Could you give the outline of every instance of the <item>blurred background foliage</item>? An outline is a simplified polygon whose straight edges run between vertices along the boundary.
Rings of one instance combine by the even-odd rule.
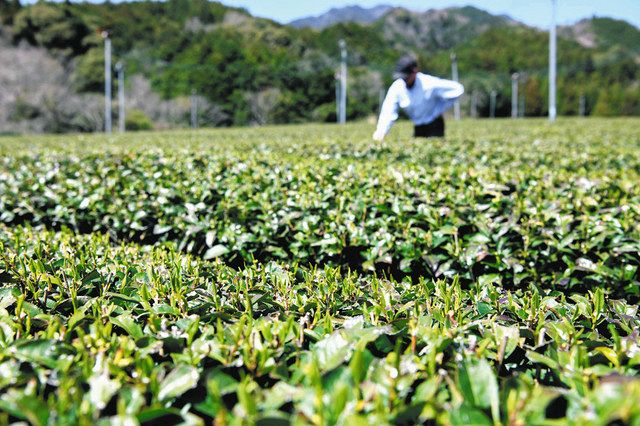
[[[18,0],[0,0],[0,57],[14,60],[25,52],[43,57],[41,62],[28,59],[31,82],[23,82],[24,67],[9,67],[0,73],[0,85],[6,92],[0,99],[0,131],[100,130],[99,102],[94,102],[96,109],[86,106],[92,125],[45,123],[42,98],[47,92],[42,81],[47,81],[76,103],[88,94],[100,98],[104,83],[102,30],[108,30],[113,43],[114,61],[124,62],[127,75],[127,97],[138,115],[142,113],[157,127],[188,126],[189,105],[180,100],[197,93],[204,108],[202,124],[221,126],[335,120],[336,72],[339,66],[338,39],[346,39],[349,51],[349,119],[376,115],[382,91],[390,84],[393,64],[406,51],[418,54],[424,71],[446,77],[450,75],[450,53],[455,50],[466,94],[462,102],[463,115],[472,115],[471,99],[475,97],[477,116],[489,116],[491,90],[497,91],[496,115],[509,117],[511,110],[511,73],[520,72],[526,117],[547,115],[547,93],[548,33],[472,7],[453,8],[433,14],[394,9],[372,24],[338,23],[319,30],[282,25],[272,21],[251,16],[247,11],[204,0],[175,0],[93,4],[40,2],[22,6]],[[593,18],[559,30],[559,114],[579,115],[581,99],[585,115],[640,115],[640,30],[628,23],[606,18]],[[141,92],[153,97],[154,102],[132,97]],[[53,67],[57,70],[58,80],[49,82]]]

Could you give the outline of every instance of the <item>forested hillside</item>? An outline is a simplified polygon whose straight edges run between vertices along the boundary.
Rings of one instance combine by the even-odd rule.
[[[287,26],[249,15],[247,11],[204,0],[147,1],[103,4],[42,2],[23,6],[16,0],[0,0],[0,56],[10,63],[0,74],[4,95],[0,96],[0,131],[45,131],[94,130],[100,128],[100,99],[103,88],[103,42],[100,33],[108,30],[113,43],[114,63],[121,61],[126,68],[128,128],[171,127],[188,125],[190,96],[198,98],[200,126],[217,126],[335,120],[335,74],[339,62],[338,39],[345,38],[349,49],[349,118],[356,119],[376,113],[381,92],[390,81],[393,64],[406,50],[418,54],[426,71],[445,76],[450,75],[450,52],[457,53],[461,78],[468,90],[462,105],[464,114],[470,114],[470,99],[475,98],[477,115],[489,115],[489,92],[497,91],[497,115],[510,115],[511,73],[522,72],[521,90],[526,115],[546,115],[548,40],[546,32],[470,7],[416,13],[394,7],[373,24],[341,23],[318,30]],[[589,115],[640,115],[639,30],[625,21],[597,18],[561,29],[559,47],[559,114],[576,115],[583,97],[584,112]],[[55,110],[65,101],[81,107],[75,115]],[[16,58],[25,58],[20,69]],[[21,76],[29,74],[28,84]]]

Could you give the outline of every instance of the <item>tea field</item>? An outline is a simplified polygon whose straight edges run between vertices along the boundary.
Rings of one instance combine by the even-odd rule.
[[[407,124],[399,125],[384,143],[371,142],[372,125],[361,123],[342,127],[314,125],[113,135],[0,137],[0,424],[26,422],[34,425],[261,424],[310,424],[599,425],[640,423],[640,119],[564,119],[552,126],[542,120],[449,122],[448,139],[414,140]]]

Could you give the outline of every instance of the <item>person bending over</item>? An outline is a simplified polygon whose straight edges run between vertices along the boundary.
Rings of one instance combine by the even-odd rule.
[[[419,72],[417,61],[414,56],[408,55],[402,57],[397,64],[393,76],[395,80],[390,87],[383,103],[378,121],[377,128],[373,136],[374,140],[379,141],[383,140],[398,117],[398,108],[402,108],[414,123],[414,137],[443,137],[445,132],[445,126],[442,114],[454,105],[455,101],[463,95],[465,89],[460,83],[440,78]]]

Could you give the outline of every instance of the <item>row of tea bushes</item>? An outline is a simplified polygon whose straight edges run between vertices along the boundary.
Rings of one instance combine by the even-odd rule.
[[[220,256],[228,265],[239,267],[254,260],[294,262],[310,265],[341,265],[360,272],[373,271],[398,278],[450,278],[457,274],[466,285],[485,275],[498,275],[506,287],[526,286],[532,283],[569,292],[585,293],[596,284],[638,301],[640,254],[640,158],[638,147],[629,145],[627,140],[603,140],[600,132],[582,142],[565,135],[552,140],[535,140],[524,146],[519,136],[506,134],[504,140],[403,141],[395,145],[375,145],[354,135],[354,139],[333,144],[317,135],[317,144],[280,137],[273,129],[262,144],[249,145],[247,141],[224,145],[212,138],[206,152],[191,152],[187,142],[175,142],[176,151],[165,148],[150,152],[141,149],[133,139],[120,141],[119,148],[131,147],[130,153],[82,154],[54,153],[23,156],[12,154],[1,160],[0,221],[10,225],[29,223],[57,229],[68,227],[82,233],[96,232],[109,233],[114,240],[150,244],[166,241],[175,242],[179,249],[209,259]]]
[[[401,281],[344,273],[332,267],[310,269],[274,262],[252,264],[238,270],[175,251],[172,246],[142,247],[130,244],[114,244],[107,235],[77,235],[68,231],[56,232],[20,227],[0,229],[0,423],[23,420],[35,425],[60,424],[143,424],[156,422],[194,424],[371,424],[436,422],[451,424],[607,424],[614,421],[637,424],[640,420],[638,306],[612,297],[601,288],[568,297],[560,292],[535,288],[504,290],[495,277],[482,277],[464,290],[457,279]]]

